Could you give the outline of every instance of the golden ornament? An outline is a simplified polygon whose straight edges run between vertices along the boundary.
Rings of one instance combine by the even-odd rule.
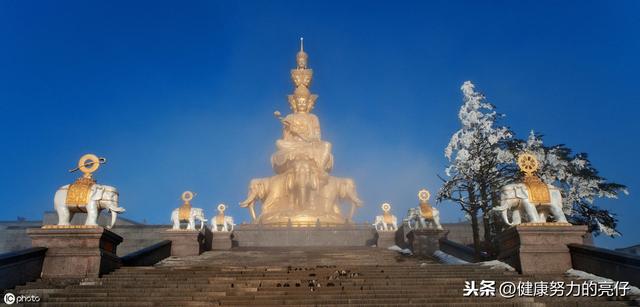
[[[518,156],[517,163],[521,171],[525,173],[524,182],[523,182],[527,188],[529,201],[534,204],[550,204],[551,202],[550,192],[547,184],[542,181],[535,173],[539,168],[539,163],[535,155],[528,153],[523,153]]]

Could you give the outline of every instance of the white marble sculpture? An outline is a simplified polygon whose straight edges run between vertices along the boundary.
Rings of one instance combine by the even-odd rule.
[[[387,203],[383,203],[381,207],[383,211],[383,215],[379,215],[375,217],[375,221],[373,225],[377,231],[394,231],[398,229],[397,222],[397,217],[390,213],[391,205]]]
[[[217,208],[219,214],[211,218],[211,228],[213,232],[228,232],[233,231],[235,225],[232,217],[224,214],[226,207],[224,204],[219,204]]]
[[[407,216],[405,219],[407,223],[409,229],[435,229],[442,230],[443,228],[440,223],[439,212],[436,208],[433,208],[433,214],[432,218],[426,218],[422,215],[419,207],[413,208],[408,209]]]
[[[54,207],[58,215],[58,226],[69,226],[72,218],[75,213],[88,213],[84,226],[98,226],[97,221],[98,216],[103,209],[108,209],[111,213],[111,223],[105,228],[112,228],[115,224],[117,218],[117,214],[125,211],[125,209],[118,206],[119,195],[117,189],[112,186],[97,184],[92,175],[99,167],[101,163],[105,163],[106,159],[98,157],[92,154],[88,154],[83,156],[80,160],[77,168],[72,171],[80,170],[84,175],[72,184],[64,185],[57,190],[54,196]]]
[[[430,205],[428,201],[430,197],[429,190],[423,189],[418,192],[418,198],[420,202],[418,207],[414,208],[410,208],[407,213],[405,220],[409,229],[435,229],[442,230],[443,228],[440,223],[439,210],[436,208]]]
[[[198,220],[200,221],[200,230],[204,229],[204,224],[207,220],[205,217],[204,210],[201,208],[192,208],[190,202],[193,198],[193,193],[189,191],[185,191],[182,195],[182,198],[184,202],[182,206],[173,210],[171,216],[171,220],[173,225],[171,230],[180,230],[180,222],[185,221],[187,222],[186,230],[195,230],[195,221]]]
[[[501,190],[500,201],[500,206],[493,208],[493,211],[499,213],[506,224],[511,226],[523,223],[523,217],[530,223],[545,223],[550,216],[554,222],[561,223],[568,223],[562,208],[562,198],[560,190],[556,187],[550,184],[545,184],[534,174],[538,167],[538,162],[534,155],[525,153],[518,156],[518,165],[525,174],[524,182],[505,185]],[[508,211],[512,212],[510,221],[509,222]]]
[[[521,224],[524,218],[527,222],[534,223],[545,223],[548,217],[552,217],[555,222],[567,223],[566,217],[562,209],[562,197],[559,189],[552,185],[547,185],[550,196],[550,203],[546,204],[535,204],[530,201],[529,196],[529,192],[526,185],[522,183],[516,183],[504,186],[501,190],[501,195],[500,206],[493,208],[493,210],[499,213],[506,224],[511,226]],[[508,211],[511,211],[511,221],[509,221]]]

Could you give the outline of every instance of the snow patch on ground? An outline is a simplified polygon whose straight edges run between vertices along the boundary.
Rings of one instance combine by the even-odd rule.
[[[451,255],[443,252],[439,250],[436,250],[433,255],[436,259],[442,263],[447,264],[468,264],[468,262]]]
[[[438,250],[434,252],[433,257],[436,258],[440,262],[446,264],[470,264],[466,261],[441,251]],[[496,260],[491,261],[479,262],[477,264],[490,267],[492,269],[499,269],[509,271],[515,271],[515,269],[509,265],[503,262]]]
[[[489,261],[479,262],[478,264],[485,266],[489,266],[492,269],[502,269],[508,271],[515,271],[515,268],[514,268],[506,263],[503,262],[498,260],[493,260]]]
[[[573,277],[580,279],[593,280],[591,281],[598,282],[615,282],[614,280],[599,276],[582,271],[573,269],[569,269],[566,273],[568,276]],[[640,296],[640,289],[637,287],[629,285],[630,290],[628,291],[629,295],[638,296]]]
[[[405,255],[412,255],[412,253],[410,249],[403,249],[397,246],[398,245],[395,245],[388,247],[388,250],[390,250],[398,252]]]

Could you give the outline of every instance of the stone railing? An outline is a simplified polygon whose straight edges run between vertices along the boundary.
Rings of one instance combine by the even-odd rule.
[[[449,240],[446,238],[442,238],[439,242],[439,246],[441,251],[448,254],[468,262],[475,262],[491,260],[489,256],[482,252],[481,259],[475,259],[475,250],[471,247]]]
[[[171,241],[167,240],[162,241],[129,254],[125,256],[121,257],[121,259],[123,266],[150,266],[155,264],[171,255]]]
[[[0,255],[0,289],[10,289],[28,282],[33,281],[40,277],[43,263],[47,249],[43,247],[36,247],[8,253]]]
[[[579,244],[567,244],[570,250],[573,269],[584,271],[596,275],[612,279],[618,281],[628,281],[632,285],[640,287],[640,257],[616,251]]]

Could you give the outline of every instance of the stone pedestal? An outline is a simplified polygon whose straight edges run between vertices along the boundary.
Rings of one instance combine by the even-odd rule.
[[[172,241],[171,248],[171,256],[181,257],[190,256],[196,256],[200,254],[203,250],[204,243],[205,237],[200,231],[196,230],[170,230],[165,231],[165,239]]]
[[[396,245],[396,231],[384,231],[381,230],[377,231],[378,236],[377,241],[377,247],[386,249],[387,248]]]
[[[122,242],[122,237],[102,227],[86,227],[78,226],[71,228],[56,227],[52,228],[32,228],[27,230],[27,234],[30,236],[34,247],[46,247],[47,249],[43,264],[41,278],[46,279],[68,279],[97,278],[121,266],[121,261],[116,255],[117,245]]]
[[[439,241],[441,238],[445,238],[448,233],[448,230],[430,229],[417,229],[409,232],[407,236],[409,240],[409,244],[414,255],[421,256],[432,256],[434,252],[440,249]]]
[[[212,250],[230,250],[232,246],[231,232],[212,232],[213,235],[211,247]]]
[[[547,223],[540,224],[521,224],[510,228],[502,232],[498,237],[500,247],[499,260],[507,263],[523,274],[560,274],[571,268],[572,268],[571,257],[567,244],[574,243],[583,244],[583,236],[587,230],[587,225],[574,226],[569,224]]]
[[[316,247],[339,246],[371,246],[376,244],[376,232],[370,224],[349,224],[334,226],[308,227],[286,227],[256,224],[241,224],[234,227],[232,240],[234,246],[243,247]]]

